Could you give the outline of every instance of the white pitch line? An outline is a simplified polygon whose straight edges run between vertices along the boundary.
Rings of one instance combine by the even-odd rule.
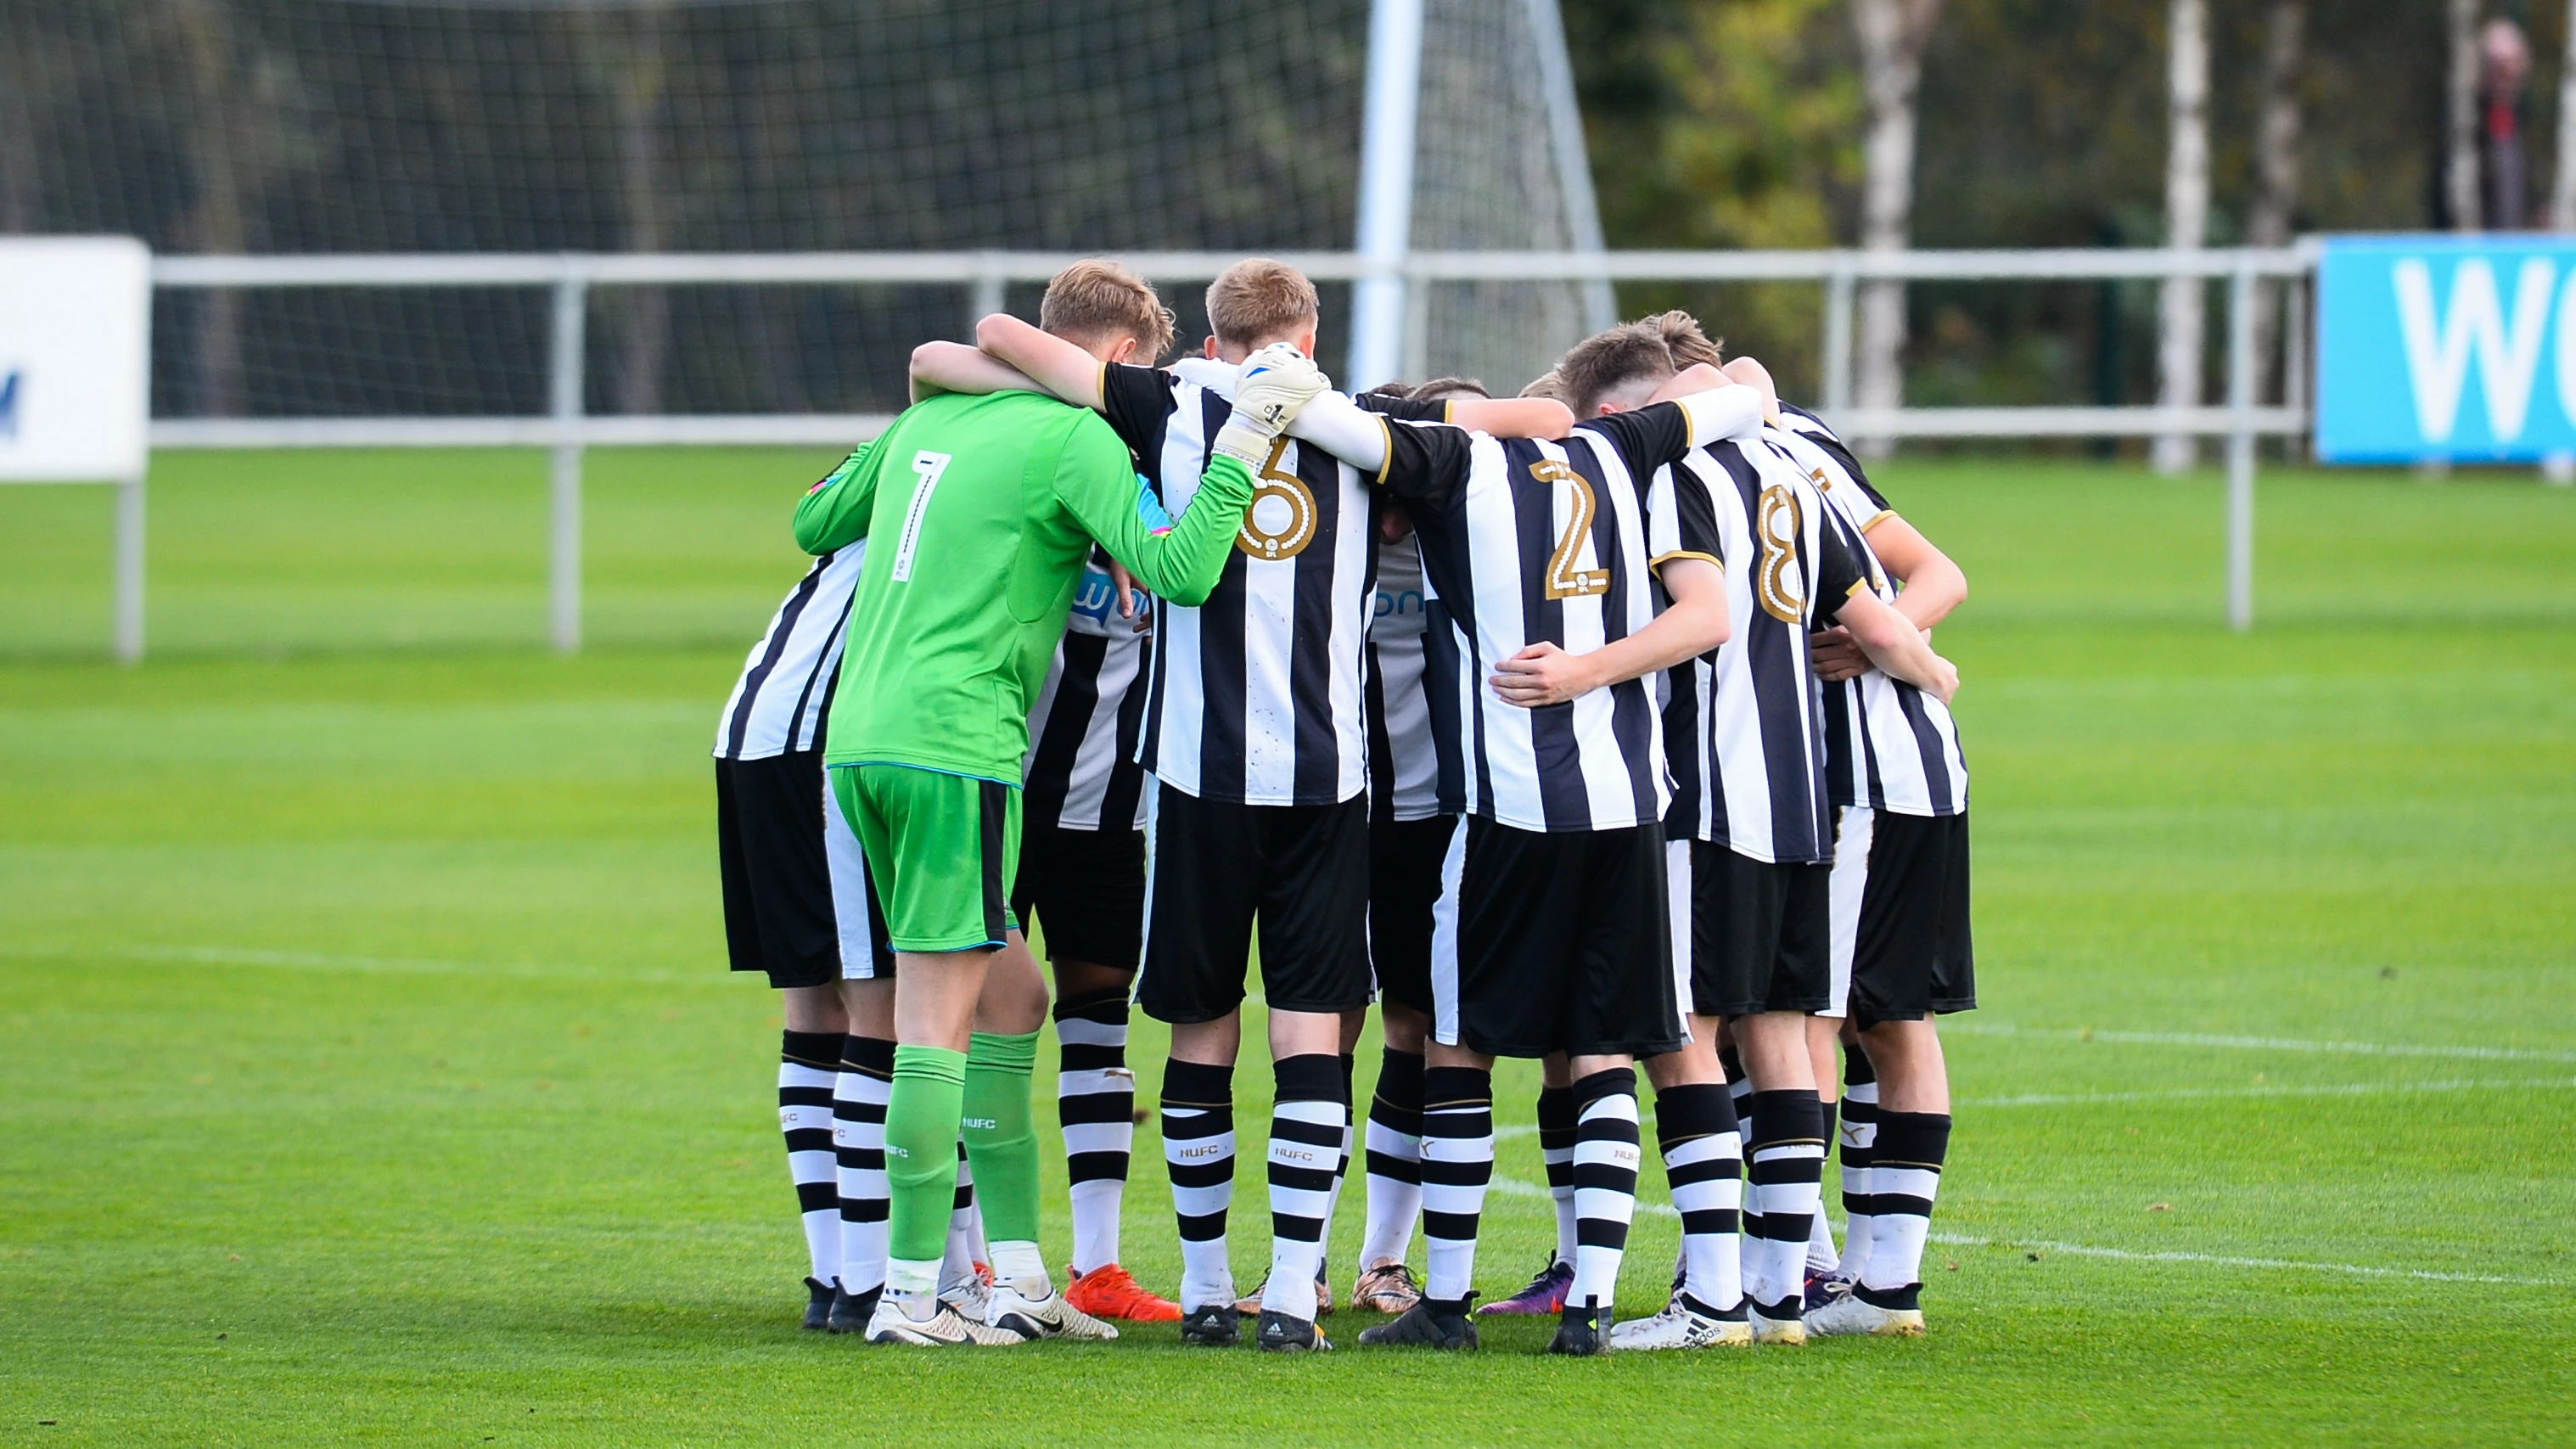
[[[2272,1270],[2336,1273],[2354,1276],[2402,1278],[2452,1283],[2509,1284],[2548,1287],[2560,1286],[2555,1280],[2455,1273],[2300,1260],[2173,1251],[2141,1251],[2031,1239],[2002,1239],[1935,1233],[1927,1240],[1949,1246],[2052,1252],[2121,1261]],[[1513,1197],[1551,1199],[1550,1190],[1540,1185],[1499,1177],[1492,1180],[1491,1190]],[[1635,1207],[1640,1214],[1664,1217],[1679,1217],[1672,1205],[1640,1198]]]
[[[1999,1036],[2038,1036],[2094,1042],[2391,1056],[2576,1063],[2576,1052],[2469,1046],[2449,1046],[2321,1040],[2195,1033],[2174,1033],[2074,1028],[2027,1028],[2004,1022],[1944,1023],[1944,1032]]]
[[[2560,1089],[2576,1086],[2576,1078],[2515,1081],[2460,1080],[2413,1083],[2255,1086],[2236,1088],[2182,1088],[2146,1091],[2026,1095],[1957,1101],[1957,1107],[1986,1109],[1997,1108],[2151,1102],[2170,1100],[2360,1095],[2386,1093],[2444,1092],[2489,1089],[2511,1090]]]
[[[2040,1240],[1998,1239],[1932,1233],[1928,1240],[1946,1245],[2054,1252],[2124,1261],[2159,1262],[2257,1269],[2336,1273],[2359,1276],[2407,1278],[2442,1282],[2542,1286],[2559,1286],[2554,1280],[2436,1272],[2363,1265],[2170,1251],[2138,1251]]]

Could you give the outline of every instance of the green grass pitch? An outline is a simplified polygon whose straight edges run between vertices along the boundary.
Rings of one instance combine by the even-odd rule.
[[[740,653],[795,570],[784,518],[823,454],[657,452],[592,458],[590,653],[543,654],[543,462],[527,453],[166,457],[153,479],[153,660],[132,671],[94,662],[104,645],[109,504],[103,489],[0,489],[0,1445],[121,1443],[726,1444],[1122,1442],[2535,1443],[2576,1437],[2576,496],[2519,478],[2266,473],[2256,634],[2220,627],[2219,487],[2105,465],[1924,459],[1889,466],[1888,490],[1968,568],[1976,593],[1939,639],[1967,677],[1959,709],[1975,774],[1981,1011],[1948,1027],[1959,1127],[1927,1268],[1930,1339],[1567,1364],[1540,1357],[1542,1326],[1503,1329],[1462,1359],[1355,1349],[1350,1314],[1326,1322],[1345,1351],[1301,1362],[1181,1349],[1165,1327],[1110,1344],[924,1357],[796,1331],[802,1255],[773,1115],[775,1003],[721,969],[706,745]],[[1479,1274],[1489,1295],[1516,1286],[1550,1233],[1533,1140],[1505,1137]],[[1145,1128],[1126,1210],[1127,1262],[1167,1292],[1178,1272],[1155,1136]],[[1676,1240],[1650,1168],[1620,1307],[1652,1311]],[[1238,1276],[1257,1277],[1267,1214],[1249,1157],[1235,1217]],[[1362,1213],[1355,1183],[1334,1231],[1335,1285],[1346,1293]],[[1528,1124],[1533,1073],[1506,1069],[1499,1115]],[[1132,1054],[1150,1102],[1161,1038],[1143,1025]],[[1048,1250],[1066,1251],[1058,1157]],[[1249,1099],[1267,1089],[1257,1049],[1238,1078]]]

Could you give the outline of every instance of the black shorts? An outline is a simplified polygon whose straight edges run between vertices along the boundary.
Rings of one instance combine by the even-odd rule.
[[[1443,1043],[1490,1055],[1529,1058],[1554,1053],[1653,1056],[1679,1049],[1685,1039],[1673,983],[1662,833],[1658,825],[1594,832],[1543,833],[1519,830],[1472,816],[1452,842],[1440,912],[1457,911],[1455,967],[1434,956],[1434,1036]]]
[[[1131,972],[1137,967],[1142,941],[1146,866],[1145,833],[1127,829],[1087,830],[1045,827],[1026,830],[1022,838],[1017,875],[1010,896],[1011,911],[1025,925],[1035,921],[1042,931],[1048,959],[1084,962]]]
[[[765,972],[773,988],[813,987],[848,979],[891,977],[894,968],[881,906],[866,873],[858,842],[830,801],[819,751],[790,752],[760,760],[715,760],[722,901],[731,970]]]
[[[1158,789],[1149,824],[1151,863],[1147,892],[1147,931],[1137,1000],[1147,1015],[1167,1023],[1186,1024],[1222,1019],[1241,1004],[1256,915],[1264,995],[1270,1009],[1328,1013],[1364,1008],[1370,998],[1367,922],[1370,859],[1366,797],[1325,806],[1260,806],[1205,801],[1164,785]]]
[[[1849,974],[1849,1013],[1858,1027],[1976,1008],[1970,911],[1969,828],[1966,814],[1926,818],[1855,806],[1841,810],[1833,879],[1835,958]]]
[[[1710,842],[1692,841],[1689,848],[1693,899],[1689,985],[1694,1014],[1733,1017],[1783,1011],[1814,1013],[1826,1010],[1831,1000],[1831,865],[1765,863]]]
[[[1374,820],[1370,826],[1370,866],[1368,928],[1369,951],[1377,990],[1385,997],[1427,1014],[1434,1010],[1431,984],[1435,946],[1452,957],[1448,968],[1454,973],[1455,932],[1435,939],[1435,910],[1442,897],[1443,868],[1459,818],[1442,815],[1414,821]]]

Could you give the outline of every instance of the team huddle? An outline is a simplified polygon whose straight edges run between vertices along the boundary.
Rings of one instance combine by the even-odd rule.
[[[1117,1337],[1112,1320],[1175,1322],[1184,1343],[1328,1350],[1327,1230],[1359,1147],[1367,1218],[1350,1306],[1384,1316],[1359,1343],[1474,1349],[1482,1315],[1555,1315],[1560,1354],[1801,1343],[1811,1334],[1921,1335],[1919,1270],[1951,1121],[1935,1015],[1973,1008],[1965,767],[1947,705],[1958,679],[1929,636],[1966,590],[1957,566],[1891,509],[1838,436],[1677,311],[1596,334],[1513,399],[1459,378],[1340,394],[1315,367],[1316,291],[1293,267],[1255,258],[1208,288],[1205,354],[1163,365],[1174,323],[1148,284],[1110,262],[1078,262],[1049,284],[1036,326],[1003,314],[913,355],[914,404],[806,494],[793,533],[815,560],[755,648],[720,720],[715,758],[731,964],[782,989],[780,1113],[811,1259],[805,1326],[922,1346]],[[1476,1305],[1476,1254],[1496,1153],[1491,1068],[1499,1056],[1542,1061],[1537,1134],[1558,1229],[1541,1269],[1510,1299]],[[1120,1266],[1120,1217],[1137,1117],[1126,1051],[1131,1004],[1172,1029],[1159,1117],[1183,1272],[1167,1299]],[[1274,1080],[1265,1154],[1273,1246],[1265,1277],[1241,1293],[1228,1254],[1243,999],[1256,959]],[[1638,1193],[1641,1068],[1683,1247],[1661,1313],[1614,1324],[1611,1310]],[[1061,1290],[1042,1254],[1033,1065],[1051,1004],[1074,1244]],[[1374,1005],[1385,1045],[1364,1132],[1353,1121],[1354,1052]],[[1823,1162],[1838,1143],[1846,1234],[1837,1248],[1821,1206]],[[1043,926],[1044,971],[1021,935]]]

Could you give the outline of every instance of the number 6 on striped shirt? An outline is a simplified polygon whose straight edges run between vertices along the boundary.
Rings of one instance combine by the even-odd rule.
[[[940,478],[951,461],[951,454],[924,449],[916,453],[911,465],[918,479],[908,507],[905,523],[892,564],[891,577],[893,582],[906,583],[910,580],[919,534],[926,510]]]

